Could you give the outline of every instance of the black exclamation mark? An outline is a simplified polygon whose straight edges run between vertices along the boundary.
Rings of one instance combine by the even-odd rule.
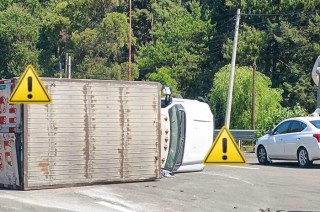
[[[28,92],[32,92],[32,77],[28,77]],[[32,94],[28,94],[27,98],[28,97],[30,99],[32,99],[33,95],[32,97]]]
[[[227,152],[227,139],[225,138],[223,138],[223,153],[226,154]],[[225,155],[221,158],[224,160],[227,160],[227,155]]]

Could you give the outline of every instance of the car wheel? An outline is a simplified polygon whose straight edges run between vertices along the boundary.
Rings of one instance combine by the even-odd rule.
[[[266,150],[263,146],[259,146],[257,151],[257,155],[258,159],[260,165],[261,164],[265,165],[269,163]]]
[[[297,157],[298,155],[298,160],[299,166],[305,168],[305,167],[309,167],[312,163],[313,162],[309,160],[309,158],[307,150],[303,147],[301,147],[298,151]]]

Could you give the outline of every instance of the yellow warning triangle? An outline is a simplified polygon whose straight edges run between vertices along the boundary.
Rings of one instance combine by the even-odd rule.
[[[220,131],[209,150],[203,162],[205,164],[245,164],[246,160],[242,152],[239,148],[232,135],[227,127],[223,126]]]
[[[32,65],[28,65],[25,69],[19,80],[18,84],[15,87],[9,98],[9,103],[12,104],[47,104],[51,103],[51,99],[45,88],[38,75],[35,69]]]

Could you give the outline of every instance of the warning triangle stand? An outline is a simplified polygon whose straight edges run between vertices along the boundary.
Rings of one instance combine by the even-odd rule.
[[[231,164],[236,164],[240,165],[246,163],[246,160],[242,152],[239,148],[228,128],[224,125],[219,132],[219,133],[213,143],[204,159],[203,163],[208,165]]]
[[[51,99],[45,88],[38,75],[35,69],[32,65],[28,65],[25,69],[9,98],[9,103],[12,104],[47,104],[51,103]]]

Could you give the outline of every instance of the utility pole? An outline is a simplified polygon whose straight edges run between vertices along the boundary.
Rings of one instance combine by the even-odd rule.
[[[67,79],[68,75],[68,53],[66,53],[65,58],[65,76]]]
[[[233,45],[232,58],[231,63],[231,67],[230,76],[228,93],[227,102],[226,114],[225,121],[225,125],[228,129],[230,125],[231,108],[232,102],[232,96],[234,81],[235,67],[236,57],[237,43],[238,39],[238,35],[240,19],[240,9],[237,9],[236,21],[234,38]]]
[[[317,106],[315,112],[315,114],[316,112],[319,117],[320,113],[320,59],[318,62],[318,65],[316,69],[316,72],[318,76],[317,92]]]
[[[317,93],[317,110],[319,110],[318,112],[320,112],[320,70],[320,66],[318,66],[317,71],[319,80],[318,84]]]
[[[312,70],[312,78],[314,82],[317,86],[317,105],[315,110],[311,115],[315,116],[319,116],[320,112],[320,55],[319,55],[316,60],[314,66]]]
[[[60,50],[60,46],[58,44],[57,54],[58,52],[58,59],[59,63],[58,61],[58,67],[60,75],[60,80],[62,78],[63,74],[61,60]]]
[[[129,0],[129,56],[128,61],[129,59],[128,64],[128,81],[132,81],[132,71],[131,56],[131,52],[132,38],[132,34],[131,36],[132,32],[132,0]]]
[[[60,79],[61,79],[63,75],[62,66],[60,59],[59,60],[59,65]]]
[[[252,130],[255,130],[255,123],[256,115],[255,111],[256,109],[255,105],[256,101],[256,69],[257,67],[256,63],[256,59],[254,59],[253,67],[253,71],[252,86],[252,114],[251,112],[252,118]]]
[[[71,79],[71,57],[69,54],[68,59],[68,79]]]

